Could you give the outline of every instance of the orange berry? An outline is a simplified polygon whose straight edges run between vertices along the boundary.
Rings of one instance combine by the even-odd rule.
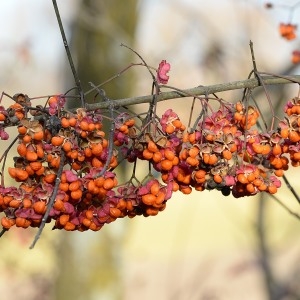
[[[3,113],[0,113],[0,121],[5,121],[6,117]]]
[[[179,159],[176,155],[172,161],[173,166],[180,164],[179,163]]]
[[[142,196],[142,202],[147,205],[153,205],[155,203],[156,197],[155,195],[151,194],[146,194]]]
[[[142,154],[144,159],[149,160],[151,160],[153,156],[153,152],[152,152],[147,148],[145,149],[144,149]]]
[[[85,218],[82,220],[82,224],[86,227],[89,228],[92,223],[93,222],[89,219]]]
[[[92,162],[91,162],[93,167],[96,168],[102,167],[103,165],[103,164],[98,158],[94,157],[93,156]]]
[[[63,214],[59,216],[58,220],[60,224],[60,225],[65,226],[69,220],[70,216],[66,214]]]
[[[276,156],[281,154],[282,152],[281,146],[279,144],[275,144],[272,149],[273,156],[274,154]]]
[[[156,196],[160,190],[160,187],[158,182],[156,181],[151,185],[150,190],[151,194],[152,194]]]
[[[88,131],[89,127],[89,123],[83,120],[82,120],[79,125],[82,130],[84,131]]]
[[[280,169],[276,170],[275,169],[274,174],[278,177],[282,177],[284,174],[284,170]]]
[[[162,159],[162,153],[158,151],[156,152],[154,152],[152,158],[152,159],[155,163],[159,163]]]
[[[223,158],[227,159],[225,160],[230,160],[232,157],[232,152],[230,150],[224,149],[226,150],[223,150],[222,154]]]
[[[39,214],[43,214],[45,213],[47,208],[46,206],[46,202],[44,201],[38,201],[34,203],[33,202],[32,208],[33,206],[34,211]]]
[[[196,136],[195,132],[191,133],[190,133],[188,137],[189,142],[192,144],[194,144],[196,140]]]
[[[15,169],[16,173],[15,174],[17,179],[19,179],[21,181],[26,181],[24,180],[28,179],[29,175],[27,172],[27,171],[24,170],[19,168],[16,168],[16,171]]]
[[[75,226],[76,228],[75,224],[71,223],[72,222],[67,222],[65,226],[64,227],[65,230],[67,231],[71,231],[75,230]]]
[[[282,128],[280,132],[281,137],[285,139],[289,136],[289,129],[287,128]]]
[[[195,178],[199,179],[200,178],[204,178],[206,174],[207,173],[203,170],[199,170],[197,171],[196,171],[194,175],[195,177]]]
[[[2,227],[6,229],[8,229],[14,225],[15,225],[15,219],[7,218],[9,217],[2,217],[1,222]]]
[[[192,188],[189,186],[180,186],[179,189],[183,194],[190,194],[192,192]]]
[[[256,175],[253,173],[249,173],[251,174],[248,174],[247,178],[248,182],[252,183],[256,178]]]
[[[27,128],[24,126],[18,126],[18,130],[19,134],[24,135],[27,133]]]
[[[124,125],[120,126],[119,131],[125,134],[128,134],[129,130],[128,131],[128,126],[123,124]]]
[[[87,147],[85,148],[84,149],[84,154],[86,158],[87,156],[87,158],[92,156],[93,155],[92,152],[91,148]]]
[[[131,126],[135,125],[135,120],[133,119],[129,119],[127,120],[126,120],[124,124],[129,127],[133,127]]]
[[[204,153],[203,156],[203,162],[206,164],[208,164],[210,156],[208,153]]]
[[[38,158],[44,158],[45,154],[43,147],[41,143],[35,145],[36,151]]]
[[[154,142],[150,140],[148,143],[147,147],[149,151],[154,153],[158,151],[158,147],[157,146]]]
[[[277,187],[275,185],[271,185],[267,187],[267,191],[271,194],[275,194],[277,191]]]
[[[30,208],[32,205],[32,201],[30,199],[26,198],[24,198],[22,202],[24,208]]]
[[[74,127],[76,124],[77,123],[77,119],[75,117],[71,117],[68,121],[69,121],[69,126]]]
[[[171,161],[173,160],[175,156],[174,152],[168,149],[167,148],[164,152],[164,157],[169,160]]]
[[[114,186],[114,180],[111,178],[106,178],[103,184],[103,188],[107,190],[111,190]]]
[[[61,124],[63,128],[68,128],[70,125],[69,120],[65,117],[64,116],[61,120]]]
[[[82,192],[79,188],[78,190],[71,191],[71,198],[75,200],[79,200],[82,196],[83,193]]]
[[[174,133],[175,129],[173,125],[169,124],[166,126],[165,132],[168,134],[170,134]]]
[[[215,140],[216,136],[212,134],[206,134],[205,138],[206,140],[211,142]]]
[[[30,162],[30,164],[29,164],[33,171],[37,171],[38,170],[42,167],[42,163],[39,161],[32,161],[34,162]]]
[[[69,184],[69,190],[71,191],[75,191],[79,189],[80,189],[81,185],[81,182],[78,180],[76,180],[72,182]]]
[[[244,184],[249,183],[247,177],[246,178],[245,174],[241,173],[239,175],[238,173],[237,179],[240,183]]]
[[[9,202],[9,207],[15,208],[19,208],[21,206],[22,202],[21,200],[13,199]]]
[[[271,151],[271,146],[268,144],[266,144],[262,146],[262,152],[260,152],[264,155],[266,155],[270,153]]]
[[[110,215],[115,218],[116,218],[120,217],[122,213],[121,214],[121,210],[115,207],[111,207],[110,210]]]
[[[190,165],[191,166],[198,166],[200,162],[199,161],[197,158],[191,157],[190,156],[186,159],[186,163]]]
[[[13,178],[16,178],[16,168],[8,167],[8,171],[9,175]]]
[[[35,173],[35,172],[31,167],[30,165],[26,165],[25,170],[28,174],[29,176],[33,176]]]
[[[220,183],[224,180],[222,178],[219,174],[215,174],[213,177],[214,181],[219,184]]]
[[[56,199],[53,205],[53,208],[59,211],[65,211],[64,202],[60,199]]]
[[[60,190],[65,192],[69,191],[69,184],[66,182],[62,183],[64,182],[60,182],[59,187]]]
[[[21,217],[17,217],[16,220],[16,226],[18,227],[27,228],[29,227],[31,222],[30,221],[26,219]]]
[[[263,191],[267,190],[268,187],[267,186],[265,183],[260,184],[262,185],[257,186],[257,189],[261,191]]]
[[[64,141],[64,137],[60,136],[55,136],[51,138],[51,144],[55,146],[60,146],[62,145]]]
[[[251,193],[251,194],[255,192],[255,188],[253,184],[252,183],[248,183],[246,186],[246,190],[250,193]]]
[[[52,173],[48,173],[50,174],[45,175],[43,179],[44,179],[44,181],[48,183],[52,183],[54,182],[56,178],[56,174]]]
[[[20,156],[24,157],[26,155],[27,149],[26,145],[24,143],[20,143],[17,147],[17,151]]]
[[[294,152],[291,158],[294,160],[299,161],[300,161],[300,152]]]
[[[88,185],[87,183],[87,188],[90,193],[95,194],[97,193],[94,192],[97,187],[98,190],[98,187],[96,185],[94,180],[89,180]]]
[[[91,146],[91,151],[93,155],[98,156],[102,153],[103,149],[103,147],[101,143],[92,143]]]
[[[40,141],[43,140],[44,136],[44,132],[41,130],[37,132],[36,131],[33,135],[33,139],[36,141]]]
[[[188,155],[193,158],[195,158],[199,153],[199,149],[197,147],[193,147],[188,151]]]
[[[104,177],[99,177],[95,179],[95,183],[97,187],[102,187],[104,183],[105,179]]]
[[[235,144],[231,144],[229,149],[231,153],[233,153],[237,151],[237,145]]]
[[[70,157],[75,160],[76,158],[77,160],[78,155],[78,151],[74,149],[72,150],[70,150],[72,151],[68,153],[70,153]]]
[[[146,215],[150,216],[154,216],[158,214],[159,210],[156,208],[152,207],[148,207],[145,211]]]
[[[63,150],[66,152],[70,152],[72,149],[72,143],[69,141],[65,141],[63,145]]]
[[[260,154],[263,152],[263,145],[262,145],[258,143],[254,143],[253,142],[252,147],[255,153]]]
[[[38,156],[36,152],[31,151],[27,151],[25,156],[27,160],[32,162],[37,160],[38,158]]]
[[[124,199],[120,199],[117,205],[117,208],[121,209],[119,210],[124,210],[126,207],[126,201]]]
[[[173,121],[172,120],[172,124],[175,128],[179,129],[182,125],[182,122],[178,119],[177,119]]]
[[[257,187],[260,186],[263,182],[261,179],[257,178],[252,182],[253,185]]]
[[[214,154],[213,154],[209,156],[208,164],[213,165],[217,163],[218,159],[216,155]]]
[[[173,166],[173,165],[172,161],[168,160],[169,159],[165,159],[161,161],[161,166],[162,170],[167,171],[171,170]]]
[[[26,134],[25,136],[24,134],[23,140],[22,138],[23,143],[27,144],[31,142],[32,139],[30,135]]]

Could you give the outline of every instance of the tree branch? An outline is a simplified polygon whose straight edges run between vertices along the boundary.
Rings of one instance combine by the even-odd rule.
[[[248,80],[237,81],[207,86],[200,86],[193,88],[179,91],[179,90],[167,92],[160,93],[157,97],[157,102],[161,101],[179,98],[190,97],[202,95],[207,95],[219,92],[248,88],[252,89],[257,87],[261,85],[257,78],[247,79]],[[261,80],[263,81],[264,85],[276,85],[283,84],[296,83],[300,84],[300,75],[296,75],[292,76],[261,76]],[[150,103],[153,99],[153,95],[148,95],[146,96],[141,96],[129,98],[119,99],[114,100],[115,104],[115,107],[119,107],[132,105],[146,103]],[[108,108],[109,103],[105,102],[99,103],[86,104],[86,110],[92,110],[104,108]],[[167,87],[162,85],[161,87]]]

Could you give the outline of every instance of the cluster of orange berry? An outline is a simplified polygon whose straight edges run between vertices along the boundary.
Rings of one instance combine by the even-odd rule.
[[[47,221],[55,220],[54,228],[69,230],[99,230],[105,223],[109,223],[120,217],[140,215],[154,215],[165,208],[165,202],[170,196],[170,188],[161,184],[158,180],[151,178],[142,184],[135,186],[129,183],[118,186],[116,175],[112,170],[118,166],[118,146],[128,144],[135,121],[122,113],[114,120],[115,128],[112,141],[115,149],[110,149],[110,143],[102,129],[102,114],[98,111],[87,111],[83,109],[78,109],[73,113],[64,110],[65,100],[64,96],[56,96],[49,99],[46,107],[32,107],[30,101],[23,94],[15,98],[16,103],[5,110],[2,106],[0,111],[2,139],[9,138],[5,131],[6,126],[17,125],[18,134],[17,157],[14,157],[14,167],[8,167],[8,173],[18,186],[0,187],[0,211],[6,214],[1,220],[2,227],[8,229],[14,225],[25,228],[40,226],[48,208]],[[51,197],[55,198],[51,204]]]
[[[218,109],[209,113],[205,110],[202,116],[192,128],[188,130],[173,110],[169,108],[154,124],[148,121],[147,125],[138,126],[137,121],[127,113],[120,113],[112,120],[113,128],[108,137],[103,130],[103,113],[99,110],[90,111],[80,108],[73,112],[65,109],[65,99],[63,95],[50,97],[44,107],[40,106],[33,107],[29,99],[23,93],[14,97],[15,103],[7,109],[0,107],[0,138],[7,139],[6,126],[17,126],[18,132],[17,151],[19,156],[14,157],[14,166],[7,167],[10,177],[16,182],[15,186],[0,185],[0,212],[4,213],[1,222],[3,228],[8,229],[14,225],[25,228],[41,226],[42,222],[54,222],[54,228],[69,230],[99,230],[105,224],[126,216],[131,218],[137,215],[154,216],[164,209],[173,192],[178,191],[188,195],[191,191],[218,190],[224,195],[231,194],[235,197],[251,196],[263,191],[274,195],[282,184],[279,179],[288,168],[290,159],[293,166],[300,166],[300,98],[289,100],[284,108],[286,115],[285,119],[279,122],[278,129],[264,132],[256,126],[260,115],[256,108],[242,103],[231,104],[221,100]],[[148,161],[150,173],[145,179],[127,182],[119,184],[114,170],[123,160],[136,165],[139,160]],[[154,178],[158,173],[161,178]]]

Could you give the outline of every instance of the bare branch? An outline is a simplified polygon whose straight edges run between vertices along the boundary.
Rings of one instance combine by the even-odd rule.
[[[249,88],[255,88],[261,85],[257,78],[247,79],[248,80],[237,81],[207,86],[200,86],[180,91],[179,90],[168,92],[161,92],[157,97],[158,102],[172,99],[190,97],[202,95],[207,95],[219,92]],[[262,81],[266,85],[274,85],[294,83],[300,83],[300,75],[293,76],[261,76]],[[132,105],[146,103],[150,103],[153,99],[153,95],[148,95],[146,96],[141,96],[129,98],[119,99],[114,100],[115,104],[115,107],[127,106]],[[86,104],[87,110],[92,110],[104,108],[108,108],[109,104],[110,103],[104,102],[100,103]],[[161,87],[164,88],[163,84]]]

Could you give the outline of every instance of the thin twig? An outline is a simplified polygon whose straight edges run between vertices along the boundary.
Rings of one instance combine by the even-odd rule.
[[[85,106],[84,96],[80,81],[74,65],[72,57],[65,33],[63,25],[61,19],[59,11],[56,0],[52,0],[56,16],[61,34],[63,42],[67,55],[69,63],[70,66],[72,71],[75,82],[76,85],[80,96],[82,108],[83,107]]]
[[[0,233],[0,239],[4,234],[4,233],[8,231],[8,229],[4,228],[3,227]]]
[[[51,210],[54,204],[59,187],[60,182],[61,180],[61,176],[65,162],[65,156],[64,151],[61,151],[60,162],[59,169],[58,169],[56,178],[55,183],[52,194],[48,203],[47,204],[47,209],[42,219],[37,233],[30,247],[28,248],[33,249],[36,243],[40,237],[44,228]]]
[[[280,205],[290,214],[300,220],[300,215],[294,212],[287,206],[277,197],[273,194],[271,194],[271,197]]]
[[[288,190],[289,188],[295,198],[298,202],[300,205],[300,198],[298,194],[292,186],[288,180],[286,176],[287,175],[283,175],[283,179],[288,188]]]
[[[267,294],[267,299],[276,299],[272,296],[274,296],[276,284],[274,276],[271,268],[270,261],[270,257],[269,248],[267,242],[267,233],[265,223],[265,218],[267,209],[266,208],[267,203],[263,193],[260,197],[258,204],[257,221],[257,228],[258,246],[260,265],[263,273],[263,277]]]

